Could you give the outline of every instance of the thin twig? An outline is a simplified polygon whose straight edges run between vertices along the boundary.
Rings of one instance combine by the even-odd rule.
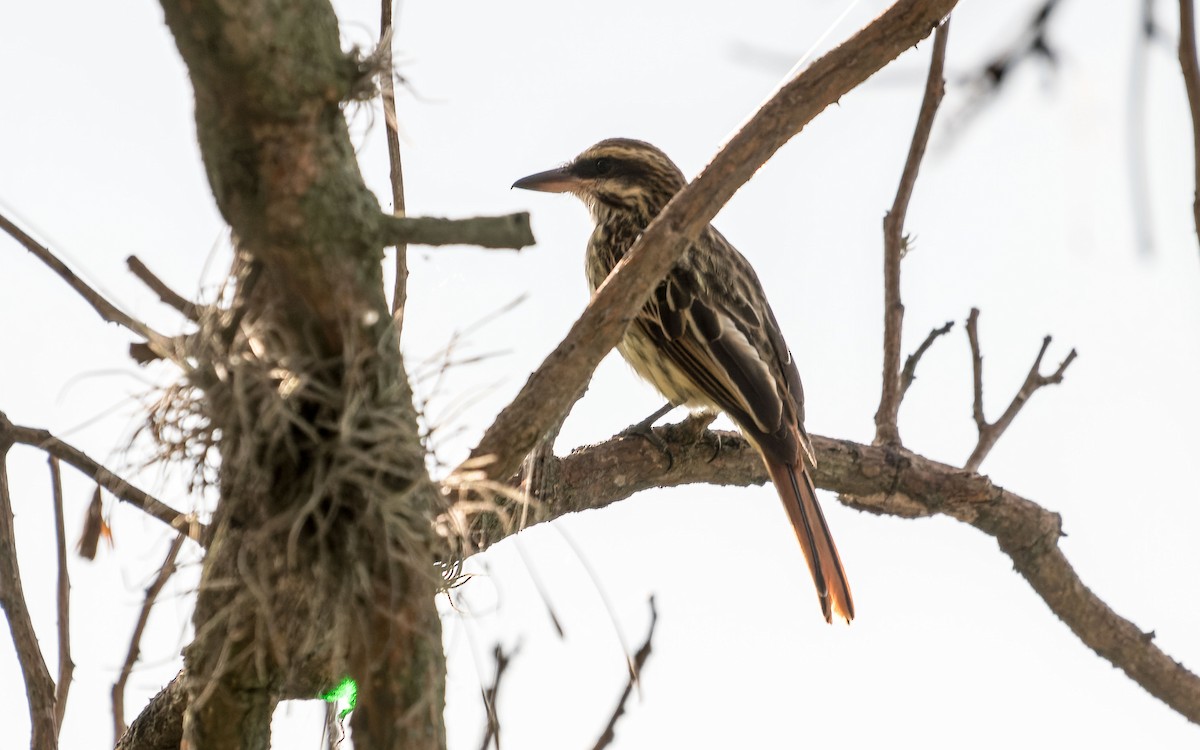
[[[389,244],[405,243],[423,245],[470,245],[496,249],[519,249],[534,244],[527,211],[502,216],[455,219],[424,217],[401,217],[380,215],[380,227]]]
[[[982,389],[982,359],[977,329],[979,310],[972,307],[967,323],[967,333],[972,353],[974,398],[973,403],[973,417],[979,433],[978,444],[963,467],[966,471],[975,472],[998,440],[1031,396],[1042,387],[1061,383],[1067,368],[1078,355],[1073,348],[1050,376],[1042,375],[1040,371],[1042,360],[1052,340],[1050,335],[1045,336],[1040,349],[1023,384],[1002,415],[993,423],[988,423],[984,415]]]
[[[398,217],[406,217],[406,210],[397,118],[392,48],[393,38],[393,0],[381,0],[380,42],[382,69],[380,80],[389,164],[389,171],[393,202],[393,214]],[[408,268],[407,263],[407,243],[400,241],[394,245],[396,251],[392,314],[398,332],[402,331],[404,313],[407,297]]]
[[[593,750],[601,750],[610,746],[615,738],[615,728],[616,724],[625,711],[628,700],[639,681],[641,672],[652,650],[652,643],[658,616],[655,600],[652,595],[649,600],[651,618],[647,635],[645,641],[634,656],[634,667],[622,695],[603,732],[595,744]]]
[[[0,607],[4,610],[25,684],[31,731],[31,747],[40,750],[57,748],[57,725],[55,702],[55,685],[44,660],[23,592],[16,547],[13,512],[7,472],[7,456],[13,442],[10,436],[0,432]]]
[[[175,309],[193,322],[198,322],[200,317],[199,307],[195,304],[173,290],[150,270],[140,259],[131,255],[126,260],[127,265],[131,272],[156,294],[163,303]]]
[[[1180,0],[1180,37],[1178,55],[1187,95],[1192,122],[1194,174],[1194,186],[1193,217],[1198,236],[1200,236],[1200,64],[1197,59],[1196,22],[1193,0]]]
[[[106,299],[98,292],[81,279],[47,248],[39,243],[0,213],[0,227],[63,279],[70,286],[98,313],[103,320],[120,325],[142,337],[164,357],[169,357],[171,350],[169,339],[142,322],[125,313]]]
[[[644,232],[598,290],[566,336],[527,381],[519,394],[498,416],[472,452],[467,465],[479,466],[485,460],[488,479],[506,481],[533,447],[566,410],[605,355],[618,343],[634,315],[655,287],[723,205],[781,147],[804,128],[816,116],[929,33],[954,7],[958,0],[900,0],[871,23],[787,82],[730,138],[705,169],[673,199]]]
[[[902,400],[915,379],[916,368],[921,359],[937,338],[948,333],[954,325],[954,321],[949,321],[941,327],[933,329],[919,347],[911,354],[907,358],[900,377],[900,399]]]
[[[900,265],[907,243],[904,233],[905,218],[925,151],[927,147],[936,113],[944,94],[944,67],[950,19],[946,18],[937,28],[924,93],[909,150],[892,207],[883,220],[884,246],[884,320],[883,372],[880,404],[876,413],[876,444],[899,446],[901,441],[898,429],[898,413],[906,386],[901,383],[900,364],[904,309],[900,293]]]
[[[128,729],[124,719],[124,694],[127,681],[140,654],[140,642],[156,599],[176,569],[175,563],[186,536],[179,533],[173,541],[155,579],[146,590],[144,600],[131,639],[125,661],[111,692],[114,724],[114,743],[118,742]]]
[[[56,727],[60,732],[65,713],[68,695],[75,665],[72,658],[71,649],[69,606],[70,598],[70,581],[68,568],[63,493],[59,460],[51,455],[48,460],[51,476],[55,523],[57,568],[58,648],[59,665],[55,704],[56,714]]]
[[[193,518],[174,509],[128,482],[92,459],[76,448],[60,440],[45,430],[15,425],[0,411],[0,445],[5,441],[37,448],[69,464],[102,486],[116,497],[138,508],[177,531],[184,533],[198,540],[203,538],[204,526]]]
[[[494,677],[491,687],[481,689],[482,696],[487,714],[487,725],[479,750],[485,750],[494,742],[495,750],[501,750],[500,723],[496,709],[497,697],[502,678],[512,658],[517,652],[516,648],[507,653],[498,642],[493,648],[494,670]]]

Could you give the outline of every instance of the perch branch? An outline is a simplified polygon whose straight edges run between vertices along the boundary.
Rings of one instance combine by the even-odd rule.
[[[1180,37],[1178,55],[1186,90],[1192,123],[1194,175],[1193,217],[1195,227],[1200,237],[1200,64],[1197,59],[1196,24],[1193,0],[1180,0]]]
[[[56,559],[57,566],[58,654],[59,668],[55,699],[56,731],[60,731],[65,714],[68,696],[75,666],[71,652],[69,607],[70,599],[70,581],[68,567],[62,482],[59,460],[51,455],[48,460],[51,476],[55,521]]]
[[[159,297],[160,301],[176,310],[193,322],[198,322],[200,316],[198,306],[173,290],[150,270],[140,259],[131,255],[126,260],[127,266],[131,272]]]
[[[899,0],[879,17],[782,86],[721,149],[706,168],[668,204],[637,241],[599,289],[567,335],[528,380],[519,394],[498,416],[470,456],[473,466],[490,459],[486,470],[492,480],[506,480],[557,419],[563,415],[603,357],[617,344],[638,308],[688,246],[735,192],[781,147],[817,115],[930,32],[956,6],[956,0]]]
[[[470,245],[498,249],[518,249],[534,244],[528,213],[522,212],[502,216],[453,219],[422,217],[404,217],[380,215],[380,221],[388,244],[449,245]]]
[[[626,686],[602,734],[595,744],[593,750],[602,750],[610,746],[615,738],[615,726],[625,711],[628,700],[639,681],[641,672],[652,650],[652,643],[658,616],[654,597],[651,595],[649,602],[651,617],[646,639],[643,644],[634,655],[629,678]]]
[[[944,66],[950,19],[946,18],[937,28],[924,93],[909,150],[892,207],[883,218],[884,248],[884,328],[882,389],[880,403],[875,416],[877,444],[900,446],[901,441],[898,429],[898,411],[907,386],[901,382],[900,363],[904,309],[900,292],[900,264],[908,242],[904,234],[904,223],[923,157],[930,137],[935,116],[944,94]]]
[[[179,533],[170,545],[168,552],[154,580],[146,590],[143,603],[132,636],[125,660],[118,677],[112,688],[111,694],[114,724],[114,742],[118,742],[128,728],[124,720],[124,695],[127,681],[140,654],[140,642],[156,599],[176,569],[175,563],[186,536]]]
[[[55,684],[45,663],[30,616],[23,590],[17,556],[13,512],[7,472],[7,455],[13,443],[11,436],[0,431],[0,607],[5,613],[24,680],[31,727],[31,748],[52,749],[57,747],[57,725],[55,699]]]
[[[1154,696],[1191,721],[1200,724],[1200,679],[1158,648],[1147,633],[1115,612],[1083,583],[1057,544],[1061,533],[1061,517],[1027,499],[993,484],[987,477],[886,446],[871,446],[813,435],[818,462],[812,474],[817,486],[838,493],[842,503],[877,514],[913,518],[942,514],[967,523],[995,538],[1014,566],[1052,610],[1090,649],[1117,667]],[[663,473],[660,449],[639,437],[619,438],[579,449],[555,461],[531,524],[584,509],[604,507],[644,489],[700,482],[735,485],[761,484],[769,480],[753,447],[736,433],[706,433],[697,440],[686,423],[655,428],[654,433],[665,442],[675,461],[671,470]]]
[[[915,378],[916,367],[921,359],[937,338],[948,333],[954,325],[953,321],[949,321],[941,327],[933,329],[919,347],[907,357],[900,379],[900,399],[902,400]]]
[[[963,468],[972,472],[977,471],[982,462],[1031,396],[1042,387],[1061,383],[1066,369],[1077,356],[1076,350],[1072,349],[1054,372],[1048,376],[1042,375],[1040,370],[1042,361],[1052,339],[1049,335],[1045,336],[1038,354],[1024,382],[1000,418],[993,423],[988,423],[984,415],[982,387],[982,358],[978,336],[977,325],[979,310],[972,307],[966,326],[972,354],[973,372],[973,417],[979,433],[978,443]]]
[[[0,411],[0,445],[11,443],[27,445],[41,450],[72,466],[95,481],[119,499],[137,507],[176,531],[184,533],[196,539],[202,539],[204,528],[198,521],[174,509],[133,485],[95,461],[79,450],[55,437],[49,431],[15,425]]]

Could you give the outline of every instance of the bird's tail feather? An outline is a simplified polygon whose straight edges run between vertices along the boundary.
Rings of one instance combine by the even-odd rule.
[[[854,618],[853,602],[844,569],[816,496],[814,484],[799,459],[795,465],[767,460],[766,465],[787,512],[795,533],[800,543],[816,585],[823,614],[827,622],[832,622],[835,615],[849,622]]]

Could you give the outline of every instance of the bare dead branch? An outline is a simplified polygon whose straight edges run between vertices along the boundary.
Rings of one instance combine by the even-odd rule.
[[[389,244],[403,243],[425,245],[472,245],[486,248],[503,249],[519,249],[534,244],[527,211],[503,216],[454,219],[423,217],[404,217],[381,215],[381,226]]]
[[[75,666],[71,654],[70,621],[69,612],[70,588],[65,531],[65,524],[61,473],[58,459],[51,455],[48,460],[51,476],[55,521],[56,557],[57,566],[58,654],[59,667],[55,700],[56,720],[56,731],[60,731],[65,714],[67,700]]]
[[[162,302],[178,311],[191,321],[198,322],[200,313],[198,306],[173,290],[150,270],[140,259],[131,255],[126,260],[127,266],[133,274],[158,296]]]
[[[995,538],[1019,572],[1053,611],[1087,646],[1190,721],[1200,723],[1200,679],[1158,648],[1147,634],[1115,612],[1083,583],[1058,546],[1062,519],[1029,500],[993,484],[987,477],[919,456],[905,450],[812,436],[818,462],[812,474],[817,487],[839,493],[839,499],[852,507],[877,514],[911,518],[946,515],[967,523]],[[665,442],[675,461],[670,471],[663,473],[660,449],[641,438],[618,438],[576,450],[555,462],[529,525],[577,511],[608,506],[644,489],[698,483],[744,485],[765,483],[769,479],[753,447],[735,432],[706,432],[698,441],[686,423],[655,428],[654,433]]]
[[[901,441],[898,429],[898,413],[906,386],[901,384],[900,363],[904,308],[900,293],[900,265],[907,242],[904,233],[905,218],[938,107],[944,95],[944,67],[950,19],[946,18],[937,28],[924,93],[911,143],[892,207],[883,218],[884,248],[884,324],[883,371],[880,403],[875,416],[876,428],[875,443],[899,446]]]
[[[140,642],[156,599],[175,570],[175,563],[186,536],[179,533],[173,541],[161,566],[154,580],[146,590],[143,603],[133,632],[125,660],[118,677],[113,686],[111,694],[114,724],[114,743],[118,743],[125,734],[128,728],[124,720],[124,695],[127,681],[140,654]]]
[[[506,669],[517,652],[516,648],[506,653],[500,644],[496,644],[493,649],[494,671],[493,683],[490,687],[481,689],[482,696],[487,714],[487,725],[479,750],[486,750],[492,742],[497,750],[501,750],[500,723],[496,709],[497,696],[501,681]]]
[[[1180,0],[1180,37],[1178,55],[1187,94],[1192,123],[1194,174],[1194,185],[1193,218],[1198,235],[1200,235],[1200,64],[1197,59],[1196,24],[1193,0]]]
[[[979,433],[978,443],[964,466],[965,471],[976,472],[982,462],[1034,392],[1045,386],[1061,383],[1066,369],[1078,355],[1073,348],[1052,375],[1044,376],[1040,371],[1042,360],[1052,340],[1050,335],[1045,336],[1038,354],[1023,384],[999,419],[992,423],[987,422],[984,414],[982,388],[982,358],[978,336],[977,325],[979,310],[972,307],[967,323],[967,333],[972,353],[973,371],[973,417]]]
[[[907,391],[915,379],[915,372],[920,360],[932,345],[937,338],[948,333],[954,325],[954,321],[949,321],[941,327],[933,329],[922,343],[906,360],[900,379],[900,399],[902,400]]]
[[[475,464],[490,456],[487,472],[492,479],[506,480],[554,422],[564,414],[602,358],[617,344],[636,311],[686,248],[732,195],[784,144],[818,114],[915,43],[924,38],[955,7],[957,0],[899,0],[878,18],[781,87],[726,144],[703,171],[675,197],[646,230],[594,296],[569,333],[528,380],[521,392],[498,416],[470,456]]]
[[[618,721],[624,713],[629,698],[640,679],[640,674],[652,650],[652,643],[658,616],[655,600],[651,595],[649,602],[651,617],[646,639],[634,656],[629,680],[607,725],[594,746],[593,750],[602,750],[610,746],[615,738],[615,728]]]
[[[89,457],[81,451],[53,436],[49,431],[15,425],[0,411],[0,445],[7,443],[23,444],[42,450],[75,468],[98,483],[119,499],[136,507],[175,530],[186,534],[198,540],[203,538],[204,526],[194,519],[174,509],[133,485]]]
[[[383,108],[389,164],[389,172],[393,203],[393,214],[398,217],[406,217],[406,208],[398,131],[392,49],[393,35],[393,0],[381,0],[380,42],[381,62],[380,90]],[[395,276],[393,290],[392,315],[398,332],[402,331],[407,294],[408,267],[407,262],[407,244],[399,241],[395,246]]]
[[[98,313],[103,320],[117,324],[142,337],[163,357],[168,357],[171,351],[168,339],[142,322],[123,312],[80,278],[47,248],[39,243],[9,220],[6,216],[0,214],[0,229],[2,229],[58,275]]]
[[[13,512],[7,472],[7,455],[13,443],[10,435],[0,432],[0,607],[5,613],[25,683],[32,736],[31,747],[50,750],[57,747],[56,688],[43,657],[24,596],[17,556]]]

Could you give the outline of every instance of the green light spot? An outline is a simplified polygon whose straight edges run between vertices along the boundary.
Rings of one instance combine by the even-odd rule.
[[[322,700],[339,705],[344,703],[345,707],[338,714],[339,719],[343,718],[355,708],[357,697],[357,684],[351,677],[347,676],[335,687],[320,696]]]

